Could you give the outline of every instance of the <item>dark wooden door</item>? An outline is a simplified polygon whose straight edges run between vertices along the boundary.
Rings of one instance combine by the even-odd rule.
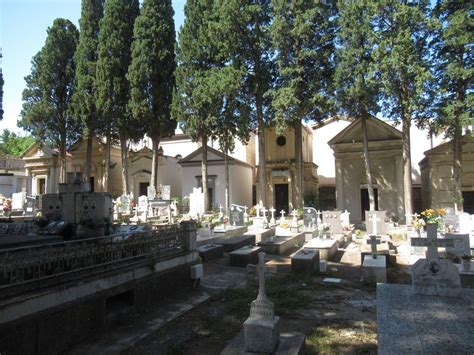
[[[285,210],[287,215],[289,213],[288,204],[289,200],[288,193],[288,184],[275,184],[275,207],[277,212],[277,216],[279,214],[281,210]]]
[[[474,214],[474,191],[464,191],[463,193],[462,191],[463,201],[463,211],[467,213]]]
[[[362,188],[361,191],[361,210],[362,220],[365,221],[365,211],[369,211],[370,209],[369,197],[368,190],[367,188]],[[376,210],[378,211],[378,189],[374,188],[375,209]]]

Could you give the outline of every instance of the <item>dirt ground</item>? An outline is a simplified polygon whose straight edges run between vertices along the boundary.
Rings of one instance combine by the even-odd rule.
[[[306,349],[308,354],[377,354],[376,335],[376,298],[375,287],[362,284],[360,266],[354,266],[332,262],[328,264],[327,274],[314,276],[296,275],[290,272],[290,258],[277,258],[266,263],[278,272],[267,278],[267,294],[275,305],[275,313],[281,317],[281,332],[298,332],[306,334]],[[214,296],[210,301],[196,308],[171,322],[139,343],[127,349],[123,354],[132,355],[137,354],[219,354],[226,346],[243,328],[243,324],[249,313],[250,303],[257,295],[257,283],[250,279],[244,288],[235,288]],[[388,270],[388,282],[407,283],[411,280],[405,270],[391,267]],[[341,284],[329,284],[322,281],[324,277],[342,278]],[[227,260],[221,259],[217,264],[225,264]]]

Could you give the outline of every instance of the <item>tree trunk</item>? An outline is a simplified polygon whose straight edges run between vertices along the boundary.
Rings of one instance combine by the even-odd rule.
[[[361,122],[363,139],[364,153],[364,159],[366,171],[367,184],[368,190],[369,199],[370,211],[375,211],[375,202],[373,185],[372,178],[370,163],[369,151],[368,146],[368,137],[366,123],[368,114],[363,114],[361,117]],[[365,211],[360,211],[363,213]]]
[[[295,138],[295,156],[296,176],[296,180],[294,184],[295,190],[294,200],[295,204],[294,208],[303,208],[303,194],[304,188],[303,173],[303,163],[302,140],[302,126],[301,121],[297,120],[294,124]]]
[[[104,173],[103,184],[103,191],[105,192],[109,192],[109,184],[110,166],[111,156],[110,158],[111,152],[111,136],[110,129],[108,129],[107,132],[106,136],[105,157],[104,161],[105,161]]]
[[[151,137],[152,139],[152,165],[150,181],[150,186],[154,186],[157,191],[158,188],[158,176],[159,154],[158,154],[160,139],[160,135],[155,134]]]
[[[457,208],[459,212],[463,212],[462,189],[462,128],[460,124],[457,124],[455,128],[453,140],[453,193],[455,200],[457,204]]]
[[[204,197],[204,208],[205,212],[210,210],[210,204],[208,191],[207,166],[207,135],[203,134],[202,139],[202,162],[201,166],[202,168],[202,186]]]
[[[405,214],[413,214],[412,182],[411,154],[410,131],[410,117],[405,113],[402,118],[403,146],[402,150],[403,168],[404,173],[403,176],[404,196],[404,200]],[[410,219],[407,216],[407,223]]]
[[[257,83],[256,94],[256,104],[257,124],[258,146],[258,154],[259,158],[258,165],[259,192],[259,198],[258,198],[260,205],[267,206],[267,192],[266,169],[266,163],[265,140],[264,123],[262,105],[262,95],[260,91],[260,87]]]
[[[122,172],[122,193],[127,196],[130,192],[129,175],[129,154],[127,140],[127,136],[125,133],[121,133],[120,136],[121,153],[122,169],[121,174]]]
[[[67,162],[66,157],[67,156],[66,147],[65,143],[60,145],[59,150],[60,165],[59,180],[60,183],[66,183],[67,168],[66,166]]]
[[[230,215],[229,214],[230,200],[230,177],[229,173],[228,154],[228,148],[226,143],[224,162],[225,162],[225,206],[226,216]]]
[[[89,183],[91,175],[92,158],[92,154],[93,136],[90,132],[87,137],[86,154],[86,159],[84,167],[84,180]]]

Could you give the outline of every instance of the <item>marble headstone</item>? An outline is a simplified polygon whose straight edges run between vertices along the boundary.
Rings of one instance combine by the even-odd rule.
[[[305,227],[310,228],[316,228],[317,226],[317,212],[315,208],[311,207],[303,207],[303,213],[304,211],[303,218],[303,222]]]
[[[244,216],[244,208],[245,207],[233,204],[230,207],[229,221],[231,226],[243,226],[245,225]]]
[[[385,221],[386,215],[386,211],[365,211],[366,223],[366,229],[368,234],[382,235],[386,234],[386,226]],[[375,218],[375,222],[374,224],[374,220]]]
[[[341,212],[339,211],[323,211],[323,217],[322,221],[324,225],[325,224],[329,225],[329,230],[331,234],[342,234],[343,232],[341,221]]]

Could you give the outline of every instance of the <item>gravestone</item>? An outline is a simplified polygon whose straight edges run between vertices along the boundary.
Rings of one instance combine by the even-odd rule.
[[[447,245],[445,248],[446,252],[461,257],[464,255],[470,255],[471,253],[470,247],[469,234],[451,233],[445,233],[445,239],[453,240],[453,245]]]
[[[201,188],[193,188],[193,192],[190,194],[189,203],[189,215],[193,217],[200,215],[201,217],[204,213],[204,195]]]
[[[377,244],[379,244],[381,243],[380,238],[376,238],[378,237],[374,235],[371,235],[369,240],[367,240],[367,244],[370,244],[371,246],[371,250],[372,258],[374,258],[374,260],[377,256]]]
[[[365,211],[366,223],[366,229],[368,234],[381,235],[387,234],[386,233],[386,225],[385,223],[386,211]]]
[[[24,210],[24,206],[26,199],[26,192],[24,191],[16,193],[14,193],[12,195],[12,206],[11,208],[12,212],[15,211],[20,212],[20,210],[23,214]]]
[[[327,224],[329,226],[329,230],[331,234],[342,234],[343,232],[341,221],[341,212],[339,211],[323,211],[323,218],[322,220],[323,224]]]
[[[412,242],[422,244],[428,248],[427,254],[427,258],[418,260],[412,267],[412,272],[413,290],[415,294],[435,296],[458,297],[461,291],[461,286],[459,272],[455,265],[449,260],[439,259],[438,248],[442,243],[445,247],[449,243],[453,244],[453,240],[445,239],[443,243],[437,239],[437,227],[433,224],[427,224],[427,238],[412,238]]]
[[[261,252],[258,255],[258,263],[256,267],[259,283],[259,292],[256,300],[252,301],[249,318],[244,323],[246,350],[250,352],[261,353],[273,353],[278,345],[280,333],[280,318],[274,315],[274,306],[272,302],[268,300],[265,287],[265,274],[267,271],[265,264],[265,253]]]
[[[160,198],[164,200],[170,200],[171,198],[171,189],[170,185],[161,185],[160,188]]]
[[[119,198],[118,204],[117,207],[117,212],[121,214],[130,214],[131,212],[131,199],[130,195],[121,195]]]
[[[156,196],[156,190],[154,186],[150,185],[147,188],[147,196],[148,200],[154,200]]]
[[[346,209],[342,214],[341,212],[341,222],[343,226],[349,226],[350,224],[350,211],[349,213]]]
[[[230,207],[229,221],[231,226],[243,226],[245,225],[244,214],[244,208],[245,207],[233,204]]]
[[[276,211],[272,206],[269,210],[270,214],[271,212],[270,225],[273,226],[277,223],[276,222],[274,214]]]
[[[62,215],[62,205],[61,196],[58,194],[45,194],[41,196],[42,202],[42,216],[50,220],[60,220]]]

